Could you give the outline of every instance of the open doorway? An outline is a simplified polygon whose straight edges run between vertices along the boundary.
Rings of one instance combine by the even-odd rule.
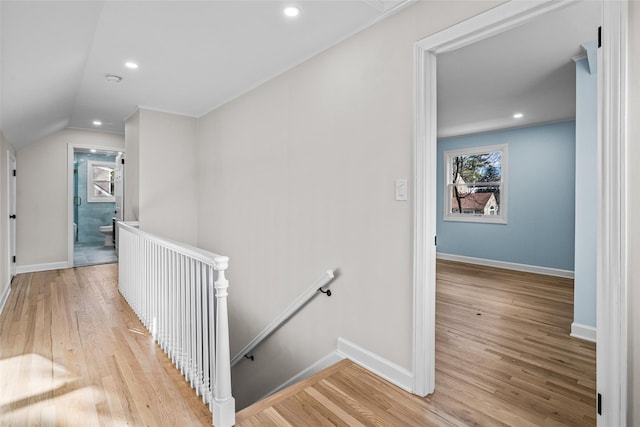
[[[587,256],[589,268],[596,263],[596,201],[592,189],[596,187],[597,107],[597,68],[590,69],[588,84],[583,85],[587,46],[596,45],[602,10],[596,2],[583,2],[549,13],[517,27],[438,56],[438,164],[436,298],[436,387],[461,388],[505,407],[518,425],[521,417],[547,419],[570,425],[596,425],[595,379],[596,271],[588,268],[589,278],[581,268]],[[570,337],[571,325],[581,325],[576,331],[594,331],[590,336]],[[532,382],[550,398],[545,401],[532,392]],[[569,396],[559,393],[577,383],[584,385]],[[537,405],[537,414],[517,411],[528,404]],[[510,372],[509,378],[495,378],[494,372]],[[499,386],[503,393],[489,393],[490,385]],[[483,412],[470,401],[469,410]],[[567,372],[565,364],[572,363],[575,371]],[[474,349],[457,353],[451,348]],[[576,180],[576,172],[589,170]],[[551,404],[564,398],[564,405]],[[476,378],[483,378],[482,386],[477,385]],[[544,372],[532,367],[545,366]],[[571,401],[571,412],[564,408]]]
[[[69,146],[69,162],[71,166],[69,172],[69,191],[71,201],[70,214],[69,258],[74,267],[92,265],[112,263],[117,262],[113,227],[116,207],[115,181],[116,171],[116,159],[123,152],[112,148],[80,146]]]
[[[626,362],[620,363],[614,358],[626,355],[625,320],[617,307],[624,307],[625,284],[615,272],[624,271],[624,256],[614,257],[603,255],[607,247],[621,248],[620,224],[624,222],[624,196],[620,190],[624,186],[623,173],[619,171],[624,168],[624,129],[625,93],[620,88],[624,81],[626,31],[622,23],[626,22],[626,3],[612,4],[604,1],[603,32],[606,36],[601,61],[606,72],[599,74],[600,99],[598,103],[598,120],[601,124],[598,137],[598,180],[595,190],[600,201],[597,218],[599,232],[597,236],[598,292],[598,344],[598,394],[605,393],[610,399],[605,410],[608,425],[623,424],[626,402],[625,389],[617,384],[625,384]],[[419,394],[428,394],[434,391],[435,267],[436,250],[434,242],[436,233],[436,196],[438,191],[436,171],[437,159],[436,146],[437,134],[436,111],[436,55],[451,51],[531,21],[544,14],[569,6],[570,2],[549,2],[525,5],[512,2],[425,39],[416,45],[416,85],[418,96],[416,107],[416,220],[414,309],[415,315],[414,389]]]

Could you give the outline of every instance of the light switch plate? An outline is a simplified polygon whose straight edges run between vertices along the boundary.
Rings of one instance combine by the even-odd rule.
[[[396,179],[395,184],[395,200],[398,201],[407,201],[408,199],[408,186],[407,179]]]

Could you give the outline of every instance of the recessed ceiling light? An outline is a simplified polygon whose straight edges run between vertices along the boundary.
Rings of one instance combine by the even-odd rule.
[[[524,118],[523,117],[523,113],[515,113],[514,115],[513,113],[513,118],[516,119]]]
[[[125,65],[127,68],[134,69],[138,69],[138,64],[134,62],[128,61],[130,62],[126,62]]]
[[[288,7],[287,6],[284,10],[284,14],[288,17],[294,17],[298,16],[300,12],[299,8],[292,6]]]
[[[92,153],[96,153],[98,151],[95,149],[90,149],[91,154]]]
[[[106,81],[110,83],[120,83],[123,79],[122,77],[117,75],[111,74],[106,74],[105,77]]]
[[[94,120],[93,123],[94,126],[101,126],[102,124],[102,122],[98,120]]]

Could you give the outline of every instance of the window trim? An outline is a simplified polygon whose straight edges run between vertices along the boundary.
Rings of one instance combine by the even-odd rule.
[[[102,166],[112,168],[115,172],[115,162],[89,160],[87,160],[87,203],[115,203],[115,196],[109,197],[97,197],[93,195],[94,180],[93,171],[94,166]]]
[[[507,224],[508,188],[508,144],[497,144],[499,145],[481,146],[443,151],[443,172],[444,176],[443,183],[443,221],[503,224]],[[449,179],[452,175],[451,164],[451,159],[456,156],[465,155],[483,154],[498,151],[502,151],[501,162],[500,201],[500,215],[473,215],[461,213],[451,213],[451,200],[449,183]]]

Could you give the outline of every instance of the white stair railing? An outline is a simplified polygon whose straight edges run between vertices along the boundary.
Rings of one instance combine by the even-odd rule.
[[[235,424],[235,402],[232,396],[227,301],[229,283],[225,276],[229,260],[227,256],[222,256],[147,233],[123,222],[118,222],[119,274],[119,290],[144,325],[196,392],[209,407],[213,414],[213,425],[217,427],[227,427]]]

